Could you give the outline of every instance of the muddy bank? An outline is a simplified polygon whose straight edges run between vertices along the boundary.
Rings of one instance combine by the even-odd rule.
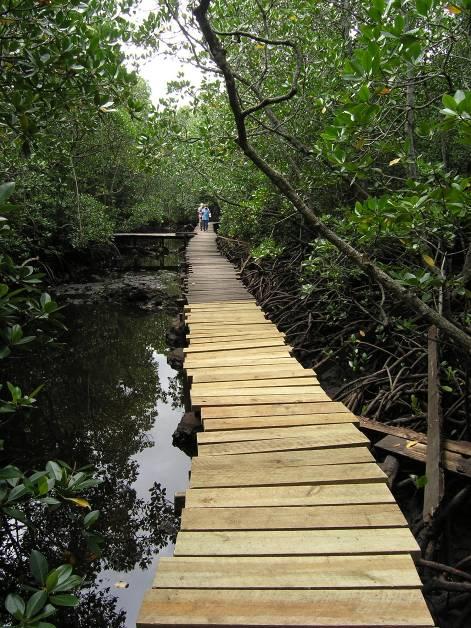
[[[144,311],[164,310],[171,314],[176,314],[180,310],[181,300],[176,274],[168,271],[155,272],[142,270],[125,272],[112,271],[106,274],[95,273],[88,276],[89,281],[83,282],[63,283],[52,287],[52,291],[57,299],[75,305],[79,305],[103,303],[132,304],[137,308]]]

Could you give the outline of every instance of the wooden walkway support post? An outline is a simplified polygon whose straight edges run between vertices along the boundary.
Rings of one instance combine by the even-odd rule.
[[[430,326],[428,333],[428,395],[427,418],[427,440],[426,475],[427,481],[424,494],[423,519],[429,521],[440,504],[444,491],[444,477],[442,465],[442,418],[440,394],[439,366],[438,347],[439,334],[436,326]]]

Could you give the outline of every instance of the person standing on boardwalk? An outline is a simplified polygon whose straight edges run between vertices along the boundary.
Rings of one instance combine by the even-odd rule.
[[[202,216],[203,231],[208,231],[208,227],[210,216],[210,211],[209,209],[205,204],[202,209],[201,217]]]
[[[204,206],[204,205],[205,204],[201,203],[198,208],[197,211],[198,223],[201,231],[203,230],[202,213]]]

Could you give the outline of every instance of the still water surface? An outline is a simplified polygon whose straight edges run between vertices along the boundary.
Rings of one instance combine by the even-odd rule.
[[[89,578],[90,586],[79,609],[74,611],[63,625],[112,628],[134,627],[143,592],[152,584],[157,554],[171,555],[175,521],[172,510],[158,486],[151,494],[149,490],[156,483],[166,490],[167,499],[172,503],[174,492],[186,489],[190,461],[180,450],[173,448],[171,436],[183,412],[181,384],[176,372],[167,363],[165,334],[172,316],[164,311],[142,312],[137,306],[103,302],[93,304],[69,305],[64,312],[68,330],[65,349],[50,351],[43,360],[31,359],[27,368],[14,376],[28,390],[29,383],[46,383],[41,398],[41,406],[24,425],[7,436],[10,452],[19,466],[40,467],[49,459],[59,459],[78,466],[93,464],[103,482],[92,497],[92,507],[101,511],[99,530],[106,538],[101,559],[87,562],[77,556],[77,568]],[[52,523],[47,516],[43,523],[45,532],[51,526],[51,536],[43,549],[51,560],[62,561],[63,547],[72,548],[79,545],[80,530],[65,519]],[[127,589],[119,589],[114,586],[119,580],[129,584]],[[165,288],[174,292],[175,286],[170,283]]]

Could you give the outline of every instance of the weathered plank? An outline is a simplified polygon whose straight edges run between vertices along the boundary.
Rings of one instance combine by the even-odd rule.
[[[270,338],[264,338],[244,340],[233,340],[226,342],[221,341],[217,343],[214,342],[197,344],[193,344],[183,350],[185,354],[214,352],[225,351],[235,349],[250,349],[270,347],[285,346],[284,338]]]
[[[276,403],[256,405],[252,407],[242,406],[231,406],[227,407],[207,406],[201,409],[201,414],[203,419],[210,418],[260,417],[267,416],[287,416],[299,414],[314,413],[345,412],[350,412],[348,408],[339,402],[333,402],[329,400],[309,403]]]
[[[427,444],[427,436],[408,428],[392,426],[369,419],[363,417],[359,417],[360,423],[360,427],[365,430],[375,433],[386,434],[390,434],[421,443]],[[471,457],[471,442],[465,441],[464,440],[458,441],[448,439],[444,441],[444,447],[447,451],[459,453],[467,457]]]
[[[267,453],[231,455],[225,456],[211,456],[201,457],[197,456],[192,459],[192,471],[206,469],[221,471],[226,470],[238,470],[243,469],[247,471],[267,469],[285,469],[289,467],[298,467],[341,464],[350,463],[373,462],[374,458],[367,446],[346,448],[330,448],[324,449]]]
[[[419,546],[408,528],[372,528],[368,529],[300,530],[229,531],[193,532],[181,531],[177,538],[174,556],[196,556],[200,555],[215,556],[318,555],[388,554],[403,553],[420,554]]]
[[[426,458],[427,445],[414,440],[410,440],[391,435],[387,435],[375,444],[377,448],[421,462],[425,464]],[[445,449],[442,454],[443,467],[448,470],[467,477],[471,477],[471,459],[455,452],[450,452]],[[215,426],[216,429],[221,429],[221,426]],[[205,429],[208,429],[205,424]]]
[[[223,388],[212,388],[208,386],[199,393],[196,389],[192,389],[192,396],[196,398],[203,397],[221,397],[244,396],[289,395],[290,397],[294,394],[299,395],[308,395],[312,394],[317,395],[327,395],[318,383],[306,382],[293,387],[289,386],[279,385],[275,387],[271,386],[266,386],[242,388],[237,385],[237,383],[229,384]]]
[[[222,419],[203,419],[204,431],[243,429],[252,428],[279,427],[288,427],[312,425],[323,425],[339,423],[358,423],[358,418],[354,415],[346,413],[325,413],[287,416],[234,418]]]
[[[421,582],[412,559],[405,553],[396,555],[344,556],[247,557],[186,557],[160,558],[158,571],[153,584],[153,588],[187,588],[210,589],[234,588],[245,589],[329,589],[420,588]]]
[[[268,354],[243,356],[234,356],[230,355],[225,358],[214,359],[204,361],[198,360],[194,361],[194,359],[185,361],[184,368],[190,373],[197,369],[204,368],[221,368],[231,366],[258,366],[280,364],[289,366],[292,361],[290,354],[286,351],[282,349],[281,351],[272,352]]]
[[[151,628],[155,626],[199,626],[216,625],[236,627],[251,625],[259,628],[289,626],[304,626],[312,628],[332,626],[345,628],[354,626],[368,628],[402,627],[427,628],[434,625],[421,593],[415,589],[291,590],[184,589],[152,589],[146,593],[137,623],[138,628]]]
[[[217,323],[217,322],[225,324],[231,321],[235,322],[239,324],[246,322],[248,323],[259,322],[266,322],[267,320],[262,313],[254,312],[248,313],[239,312],[235,313],[224,312],[216,314],[212,314],[210,317],[212,323]],[[189,325],[201,323],[207,323],[209,316],[203,312],[201,313],[190,313],[186,315],[186,319]]]
[[[256,388],[263,388],[295,386],[299,386],[303,387],[311,385],[319,386],[317,379],[313,377],[309,378],[301,377],[279,377],[279,378],[256,380],[255,379],[217,382],[208,382],[202,383],[194,382],[191,387],[192,394],[198,393],[203,394],[211,393],[218,390],[236,390]]]
[[[302,436],[293,438],[280,438],[263,440],[251,441],[228,442],[209,444],[204,444],[199,446],[199,456],[231,454],[283,451],[314,449],[326,447],[341,447],[360,446],[365,443],[353,437],[329,436],[321,444],[316,436]]]
[[[208,312],[219,312],[228,310],[232,312],[236,309],[238,311],[253,311],[262,312],[261,308],[253,302],[238,302],[235,307],[233,303],[221,302],[219,303],[208,303],[197,305],[187,305],[183,308],[185,313]],[[197,276],[193,282],[197,283],[200,281]],[[224,276],[223,274],[218,276]]]
[[[204,355],[187,355],[185,359],[185,368],[190,368],[216,366],[239,365],[262,363],[265,359],[281,358],[292,360],[289,347],[285,346],[278,347],[267,347],[258,349],[236,350],[228,350],[217,355],[213,353]]]
[[[210,343],[218,343],[222,341],[235,340],[243,340],[269,338],[283,338],[286,336],[270,326],[263,326],[258,331],[250,329],[238,329],[232,332],[226,329],[222,329],[218,331],[206,332],[195,331],[194,333],[187,334],[187,339],[191,346],[192,345]]]
[[[280,485],[288,485],[292,486],[306,484],[311,486],[323,484],[348,483],[354,484],[359,483],[386,482],[387,476],[375,462],[369,463],[337,464],[321,466],[310,466],[281,468],[271,468],[268,473],[266,468],[247,470],[243,468],[228,470],[192,469],[190,488],[231,487]]]
[[[235,430],[228,430],[205,432],[198,432],[197,437],[198,445],[202,445],[210,443],[247,441],[253,441],[271,439],[281,439],[306,436],[309,437],[317,438],[321,447],[325,441],[332,439],[343,441],[341,442],[349,441],[366,444],[368,440],[357,428],[349,424],[337,424],[326,426],[305,426],[259,429]]]
[[[291,377],[302,378],[313,378],[314,374],[312,370],[304,369],[298,364],[290,360],[283,364],[283,366],[266,364],[267,365],[254,365],[246,366],[238,365],[215,368],[213,367],[204,367],[195,369],[191,368],[186,369],[193,383],[214,382],[230,382],[250,379],[255,380],[263,380],[282,377],[285,378]]]
[[[294,387],[285,394],[275,394],[275,391],[265,393],[240,395],[232,394],[218,396],[198,395],[192,395],[192,405],[197,408],[203,406],[234,406],[238,405],[248,407],[256,405],[262,405],[279,402],[300,404],[311,402],[331,401],[329,397],[323,390],[319,388],[312,392],[300,392]]]
[[[277,486],[234,488],[189,489],[186,493],[186,507],[208,507],[212,508],[221,507],[270,506],[271,507],[305,505],[363,504],[395,502],[394,497],[385,483],[373,483],[369,484],[353,484]]]
[[[311,530],[326,529],[347,529],[407,527],[407,523],[397,504],[368,504],[361,506],[357,505],[282,507],[217,508],[209,515],[207,508],[185,508],[182,513],[181,530],[188,531],[235,530],[294,530],[307,529]]]

